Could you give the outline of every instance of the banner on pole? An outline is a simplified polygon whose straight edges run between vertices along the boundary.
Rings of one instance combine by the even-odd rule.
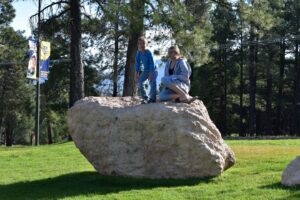
[[[39,80],[40,84],[44,83],[48,78],[50,63],[50,55],[51,49],[50,42],[42,41],[40,43],[40,78]],[[27,78],[36,80],[37,76],[36,77],[37,65],[37,45],[35,40],[29,40],[29,62],[27,72]]]
[[[29,60],[27,72],[27,76],[25,76],[29,79],[36,79],[37,59],[37,53],[36,55],[37,49],[37,45],[35,40],[29,40]]]
[[[50,42],[43,41],[41,42],[40,55],[40,83],[44,83],[47,79],[48,81],[48,77],[50,62],[50,50],[51,52]]]

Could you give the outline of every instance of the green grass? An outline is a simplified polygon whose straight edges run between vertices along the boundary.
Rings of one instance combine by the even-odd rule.
[[[143,200],[162,199],[169,200],[176,199],[211,199],[215,200],[222,199],[251,199],[255,200],[280,199],[285,200],[296,199],[300,199],[300,188],[291,188],[283,187],[280,182],[282,172],[288,163],[300,154],[300,140],[231,140],[227,142],[236,153],[237,161],[236,165],[225,172],[222,176],[211,179],[164,180],[138,179],[102,176],[95,172],[93,168],[79,152],[71,142],[57,145],[34,147],[26,147],[0,148],[0,200],[21,199],[19,200],[52,199],[93,199],[98,200],[103,199],[107,200],[112,199],[139,199]]]

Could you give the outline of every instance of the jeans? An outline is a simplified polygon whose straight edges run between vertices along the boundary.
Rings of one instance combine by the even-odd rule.
[[[143,71],[140,76],[139,81],[139,87],[141,94],[142,98],[145,100],[149,100],[149,98],[147,94],[146,93],[145,86],[145,82],[146,82],[148,78],[150,73],[152,73],[152,78],[150,82],[149,80],[150,86],[150,92],[149,97],[150,95],[150,100],[152,100],[156,101],[156,97],[157,87],[156,80],[158,73],[157,71]]]
[[[162,101],[167,101],[172,100],[172,95],[176,94],[176,93],[168,88],[163,88],[159,95],[159,99]]]
[[[190,86],[179,80],[172,78],[172,76],[166,76],[162,78],[161,83],[163,87],[163,88],[159,95],[160,100],[165,101],[173,100],[171,99],[172,95],[177,94],[174,91],[169,88],[170,87],[177,87],[181,89],[187,93],[189,92]]]

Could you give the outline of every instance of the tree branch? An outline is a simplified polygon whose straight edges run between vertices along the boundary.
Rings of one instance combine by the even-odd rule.
[[[41,22],[41,27],[42,27],[47,24],[48,24],[52,21],[59,18],[71,10],[69,8],[62,11],[62,12],[57,15],[54,15],[52,16],[48,19]]]
[[[59,5],[64,3],[65,4],[69,4],[69,2],[67,1],[60,1],[58,2],[54,2],[51,4],[43,8],[40,12],[41,13],[42,13],[47,9],[55,5]],[[37,13],[33,15],[29,18],[31,19],[37,16],[39,14]]]
[[[50,8],[52,11],[53,6],[57,5],[60,6],[62,4],[69,4],[69,3],[68,1],[60,0],[62,1],[54,2],[43,8],[40,12],[41,13],[45,12],[46,10]],[[31,27],[33,27],[34,20],[35,22],[37,17],[39,13],[39,12],[31,16],[30,17],[29,22],[30,20]]]

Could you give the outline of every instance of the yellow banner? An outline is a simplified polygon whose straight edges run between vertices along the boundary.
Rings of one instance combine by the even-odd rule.
[[[39,64],[40,68],[40,81],[43,82],[48,79],[49,68],[50,62],[50,53],[51,49],[50,46],[50,42],[42,41],[40,43],[40,60]],[[29,60],[27,72],[27,78],[30,79],[36,79],[37,69],[37,46],[36,41],[32,40],[29,40]]]
[[[42,41],[41,40],[41,44],[40,49],[41,47],[40,55],[40,59],[45,61],[46,60],[50,57],[50,53],[51,49],[50,50],[51,46],[50,48],[50,42]]]

